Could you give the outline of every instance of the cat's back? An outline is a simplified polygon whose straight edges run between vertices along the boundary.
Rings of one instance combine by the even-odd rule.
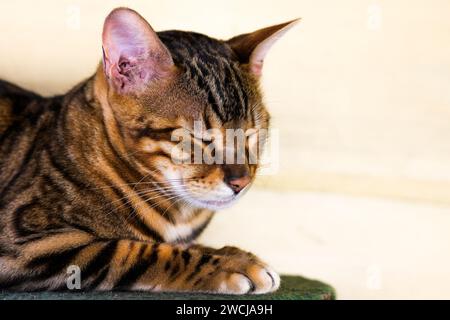
[[[30,104],[34,102],[38,102],[43,99],[42,97],[37,94],[19,87],[13,84],[3,80],[0,80],[0,136],[19,118],[24,116],[24,112]]]
[[[30,164],[35,156],[49,140],[51,138],[48,125],[51,121],[55,108],[50,108],[59,103],[58,97],[46,98],[8,82],[0,80],[0,194],[19,173],[23,173],[23,169],[29,170],[32,166]]]

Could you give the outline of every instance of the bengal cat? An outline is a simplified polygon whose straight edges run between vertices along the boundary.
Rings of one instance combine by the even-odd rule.
[[[279,275],[254,255],[234,247],[214,249],[193,242],[210,221],[215,211],[234,203],[253,181],[258,165],[247,161],[240,164],[174,163],[170,152],[175,143],[171,138],[173,131],[182,127],[191,132],[194,121],[200,121],[205,128],[228,129],[268,129],[269,115],[264,106],[258,85],[264,57],[272,44],[293,25],[294,21],[270,27],[222,41],[198,33],[177,31],[155,32],[139,14],[128,8],[117,8],[105,20],[103,32],[103,62],[92,77],[82,82],[63,96],[43,97],[4,81],[0,83],[0,289],[18,291],[67,290],[67,271],[70,266],[78,266],[83,290],[134,290],[225,293],[231,294],[264,293],[276,290],[280,284]],[[193,142],[204,146],[203,137],[193,136]]]

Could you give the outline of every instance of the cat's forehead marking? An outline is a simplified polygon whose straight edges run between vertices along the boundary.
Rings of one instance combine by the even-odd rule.
[[[241,119],[246,117],[249,101],[245,79],[239,67],[239,64],[232,50],[226,44],[203,35],[189,32],[175,31],[168,31],[159,33],[160,38],[171,52],[174,62],[185,70],[183,75],[189,83],[193,94],[198,94],[204,97],[223,123],[235,119]]]

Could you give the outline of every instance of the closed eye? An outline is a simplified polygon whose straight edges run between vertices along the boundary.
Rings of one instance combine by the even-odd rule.
[[[175,130],[180,129],[176,127],[159,128],[150,128],[150,127],[147,129],[153,133],[157,134],[162,133],[170,133]]]
[[[174,130],[179,129],[174,127],[158,128],[145,127],[145,128],[135,130],[135,136],[138,138],[147,137],[155,139],[168,139],[170,140],[171,135]]]

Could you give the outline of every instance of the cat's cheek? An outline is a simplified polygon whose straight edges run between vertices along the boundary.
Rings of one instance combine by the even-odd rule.
[[[162,173],[166,181],[170,181],[179,180],[182,178],[182,171],[178,168],[175,166],[170,164],[165,161],[165,163],[160,162],[158,166],[157,166]]]

